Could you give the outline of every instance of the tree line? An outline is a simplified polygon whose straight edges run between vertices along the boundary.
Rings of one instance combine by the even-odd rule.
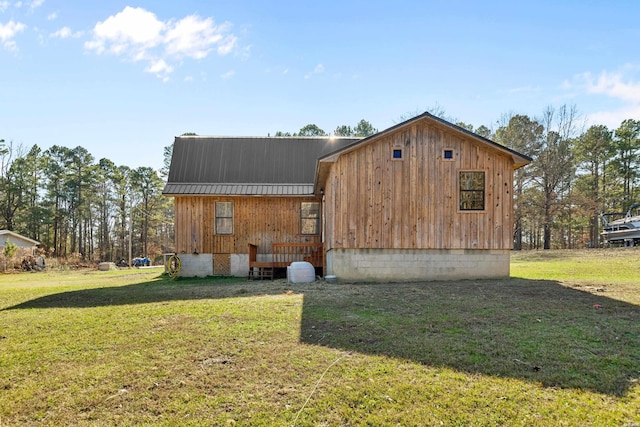
[[[371,123],[363,119],[362,118],[353,128],[348,125],[343,125],[337,126],[333,133],[334,136],[347,137],[366,137],[377,133],[378,131]],[[279,137],[297,137],[320,136],[329,136],[329,134],[315,124],[308,124],[304,126],[296,133],[277,131],[274,136]]]
[[[69,148],[55,145],[44,151],[36,145],[28,149],[0,139],[0,228],[11,230],[40,242],[40,250],[46,256],[63,258],[74,256],[86,261],[115,261],[129,258],[129,239],[133,256],[154,256],[169,250],[173,245],[173,209],[171,200],[161,195],[164,183],[158,172],[150,167],[131,168],[117,165],[105,158],[97,161],[84,147]]]
[[[28,149],[0,140],[0,228],[11,230],[41,242],[41,249],[47,256],[66,257],[73,255],[85,260],[100,261],[127,259],[130,236],[133,255],[154,256],[173,250],[173,199],[161,195],[170,164],[172,145],[164,147],[164,167],[158,171],[150,167],[131,168],[117,165],[107,158],[97,160],[83,147],[69,148],[55,145],[44,151],[36,145]],[[574,107],[564,105],[559,108],[548,107],[537,117],[513,113],[503,115],[493,128],[484,125],[477,127],[447,117],[439,106],[431,112],[461,127],[533,158],[532,164],[514,171],[514,249],[576,248],[600,245],[600,214],[604,212],[625,212],[635,202],[640,202],[640,120],[626,119],[614,130],[602,125],[584,126]],[[340,125],[332,133],[337,136],[364,137],[377,133],[377,129],[364,119],[354,126]],[[314,124],[308,124],[294,134],[278,131],[274,136],[327,136],[326,132]],[[401,122],[420,113],[416,112],[400,117]]]
[[[539,249],[597,247],[603,244],[600,239],[601,213],[626,212],[634,202],[640,202],[638,187],[640,175],[640,120],[626,119],[615,130],[603,125],[595,124],[587,127],[579,116],[576,107],[564,105],[558,108],[548,107],[537,117],[519,114],[506,114],[498,122],[498,127],[493,131],[484,126],[474,129],[476,133],[533,158],[532,164],[514,171],[514,249]],[[457,124],[474,132],[473,126],[463,123]]]

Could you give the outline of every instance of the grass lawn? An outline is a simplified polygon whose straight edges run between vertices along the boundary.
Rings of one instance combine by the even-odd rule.
[[[158,270],[59,272],[0,275],[0,426],[61,425],[382,426],[640,426],[640,250],[627,248],[605,250],[528,252],[512,254],[512,280],[366,284],[288,284],[282,280],[258,282],[215,278],[172,281],[159,276]]]

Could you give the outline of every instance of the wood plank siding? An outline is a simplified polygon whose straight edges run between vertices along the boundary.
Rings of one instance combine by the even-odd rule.
[[[175,214],[176,226],[175,230],[176,252],[181,253],[246,254],[249,243],[257,245],[259,253],[270,253],[272,243],[321,243],[321,235],[301,235],[300,212],[302,202],[321,202],[320,198],[311,196],[307,197],[275,197],[209,196],[175,196]],[[215,202],[233,202],[233,233],[226,235],[215,235]]]
[[[422,120],[376,139],[361,147],[341,154],[332,165],[324,183],[326,226],[326,249],[336,248],[449,249],[510,249],[512,245],[512,189],[514,162],[511,157],[490,146],[433,121]],[[460,211],[459,206],[459,171],[485,172],[485,208],[481,211]],[[401,151],[401,160],[393,157],[393,149]],[[444,158],[444,150],[452,150],[452,159]]]

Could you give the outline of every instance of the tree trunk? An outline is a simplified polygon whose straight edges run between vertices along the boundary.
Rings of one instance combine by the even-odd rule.
[[[599,220],[597,212],[592,218],[591,220],[590,243],[590,247],[591,247],[595,248],[600,246],[599,241]]]
[[[551,233],[551,229],[549,224],[545,223],[544,226],[544,234],[543,249],[546,250],[550,249]]]
[[[514,246],[513,249],[516,250],[522,250],[522,223],[521,219],[519,215],[517,215],[515,222],[514,242]]]
[[[549,203],[545,203],[544,221],[543,228],[543,249],[546,250],[550,249],[551,235],[551,214],[550,210]]]

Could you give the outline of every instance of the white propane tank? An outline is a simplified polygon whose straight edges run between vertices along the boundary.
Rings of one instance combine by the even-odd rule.
[[[287,267],[287,281],[293,283],[307,283],[315,281],[315,269],[311,263],[307,262],[292,262],[290,266]]]

